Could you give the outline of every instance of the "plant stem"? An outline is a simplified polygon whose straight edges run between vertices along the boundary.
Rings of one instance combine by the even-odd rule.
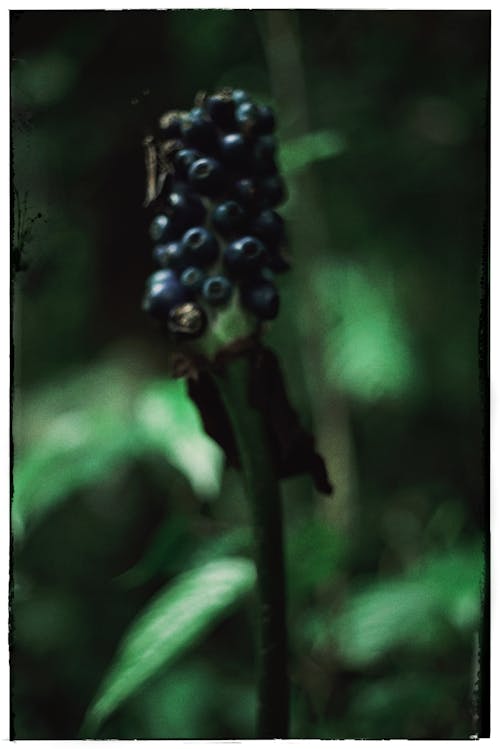
[[[260,633],[257,738],[287,738],[289,715],[289,688],[287,668],[287,643],[284,560],[283,555],[283,528],[281,494],[272,459],[269,441],[261,413],[249,403],[250,361],[247,357],[240,357],[228,363],[223,374],[216,376],[216,381],[233,429],[239,454],[246,494],[251,506],[253,519],[255,552],[259,601],[259,625]]]

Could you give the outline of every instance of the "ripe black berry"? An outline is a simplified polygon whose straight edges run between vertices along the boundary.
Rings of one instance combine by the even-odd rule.
[[[203,150],[201,151],[210,152],[215,148],[217,143],[217,132],[214,123],[208,118],[207,118],[203,109],[197,107],[192,109],[183,121],[181,127],[183,138],[188,145]]]
[[[185,267],[189,261],[189,259],[185,250],[180,242],[168,242],[170,243],[156,245],[153,251],[153,258],[157,265],[162,268],[168,268],[177,270]]]
[[[170,216],[175,226],[181,230],[185,230],[192,226],[203,224],[206,216],[206,210],[200,198],[196,193],[183,191],[176,191],[169,194],[166,200],[166,211]]]
[[[260,134],[269,134],[273,132],[275,128],[275,119],[273,110],[268,106],[258,106],[258,115],[255,130]]]
[[[175,233],[176,235],[174,224],[168,216],[164,214],[158,214],[153,220],[150,226],[149,232],[152,240],[155,242],[164,242],[175,238]]]
[[[149,281],[147,284],[146,294],[143,301],[143,308],[154,317],[160,320],[166,320],[171,309],[176,305],[181,303],[187,299],[187,295],[186,291],[175,274],[171,271],[160,271],[163,273],[162,280]]]
[[[224,251],[224,263],[229,272],[237,276],[242,276],[246,274],[254,272],[261,267],[265,257],[265,247],[259,239],[251,236],[245,236],[233,242],[226,247]]]
[[[242,178],[235,182],[232,191],[237,201],[241,203],[243,206],[250,207],[254,207],[258,200],[258,187],[256,181],[251,178]]]
[[[243,90],[239,89],[235,89],[232,93],[232,99],[235,105],[237,106],[244,102],[248,101],[250,97],[249,97],[248,93]]]
[[[232,295],[233,289],[231,282],[224,276],[213,276],[206,279],[202,288],[202,294],[205,301],[214,306],[220,306],[226,304]]]
[[[259,117],[259,111],[257,106],[252,101],[247,100],[238,105],[237,107],[235,116],[238,123],[242,129],[247,130],[254,129]]]
[[[243,227],[245,222],[246,216],[245,212],[237,201],[230,200],[220,204],[215,208],[212,214],[212,223],[215,229],[224,237],[231,237],[238,233]]]
[[[233,100],[229,98],[215,95],[207,98],[204,104],[205,108],[212,119],[218,126],[225,130],[231,129],[235,124],[235,104]]]
[[[146,281],[146,289],[150,289],[155,286],[162,285],[165,283],[167,283],[176,277],[174,273],[170,270],[166,269],[156,271],[150,275]]]
[[[248,165],[251,157],[251,149],[248,141],[241,133],[231,133],[224,136],[220,142],[220,153],[221,159],[225,165],[235,169],[241,169]]]
[[[224,174],[220,163],[214,159],[210,158],[201,158],[194,162],[189,169],[188,176],[191,185],[203,195],[210,196],[216,196],[220,193],[224,185]]]
[[[259,280],[257,283],[243,287],[241,291],[241,298],[242,304],[259,318],[263,320],[269,320],[273,319],[277,316],[279,309],[279,295],[277,289],[271,281]]]
[[[257,216],[252,222],[250,228],[251,233],[263,240],[268,248],[279,246],[284,238],[284,222],[282,218],[276,211],[269,209],[265,209],[257,215]]]
[[[193,266],[189,266],[181,273],[180,281],[185,288],[192,292],[198,292],[201,288],[205,279],[205,275],[200,268]]]
[[[185,249],[186,253],[192,264],[202,267],[207,267],[217,260],[219,253],[219,249],[217,241],[214,235],[209,231],[203,227],[193,227],[184,234],[182,240],[182,247]]]
[[[283,180],[280,175],[276,174],[262,179],[259,185],[261,198],[263,207],[273,208],[284,202],[287,196]]]
[[[200,152],[196,150],[187,148],[183,148],[176,152],[173,157],[173,163],[177,174],[183,178],[187,178],[189,169],[194,162],[201,158]]]

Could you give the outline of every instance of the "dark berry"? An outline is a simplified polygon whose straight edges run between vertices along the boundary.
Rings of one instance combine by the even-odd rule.
[[[187,145],[206,151],[210,152],[217,146],[217,132],[214,124],[205,114],[202,108],[193,108],[182,122],[182,135]]]
[[[271,135],[263,135],[256,140],[255,142],[252,162],[255,173],[259,175],[266,175],[275,174],[277,171],[277,167],[275,159],[276,145],[275,138]]]
[[[199,196],[195,193],[183,191],[176,191],[170,193],[166,199],[166,211],[171,217],[174,223],[180,230],[184,230],[192,226],[203,224],[206,216],[206,210]]]
[[[224,262],[229,272],[240,277],[252,273],[260,268],[265,258],[265,247],[259,239],[251,236],[245,236],[229,244],[224,251]]]
[[[215,229],[224,237],[229,237],[240,232],[244,225],[246,217],[246,213],[237,201],[230,200],[216,206],[212,214],[212,223]]]
[[[233,287],[230,281],[225,276],[213,276],[206,279],[203,285],[202,294],[205,301],[214,306],[218,306],[226,304],[229,300],[233,291]]]
[[[247,92],[243,90],[239,89],[235,89],[232,93],[232,99],[235,105],[238,106],[244,102],[248,101],[250,98]]]
[[[183,286],[190,291],[195,292],[199,291],[201,288],[205,279],[205,275],[200,268],[193,266],[188,266],[182,273],[180,279]]]
[[[147,287],[146,294],[143,301],[143,309],[159,320],[166,320],[171,309],[176,305],[185,301],[187,297],[187,293],[177,277],[173,272],[165,271],[161,272],[169,275],[163,276],[163,281],[147,281]]]
[[[236,199],[244,206],[249,207],[253,207],[256,205],[258,198],[258,187],[255,180],[251,178],[243,178],[234,182],[233,192]]]
[[[167,269],[163,269],[154,272],[146,281],[146,288],[150,290],[153,286],[162,285],[166,283],[175,281],[177,277],[175,273],[171,270]]]
[[[219,253],[219,249],[217,241],[214,235],[209,231],[203,227],[193,227],[184,234],[182,240],[182,245],[185,250],[188,257],[193,265],[204,267],[208,266],[217,260]]]
[[[204,105],[208,113],[214,122],[220,127],[225,130],[231,129],[235,123],[235,104],[233,100],[219,95],[215,95],[207,98]]]
[[[164,242],[175,238],[176,231],[172,221],[166,214],[159,214],[152,221],[149,231],[151,239],[155,242]]]
[[[263,105],[258,107],[258,115],[255,128],[256,132],[263,135],[271,134],[275,128],[275,120],[274,113],[271,107]]]
[[[189,169],[188,175],[191,185],[203,195],[211,196],[215,196],[220,193],[224,185],[224,174],[220,163],[214,159],[210,158],[201,158],[194,162]]]
[[[261,200],[263,207],[272,208],[277,206],[286,200],[286,190],[282,178],[278,175],[273,175],[262,179],[259,185]]]
[[[220,157],[224,164],[235,169],[243,168],[248,165],[251,157],[251,149],[248,141],[241,133],[231,133],[224,136],[220,142]]]
[[[255,314],[259,318],[263,320],[270,320],[275,318],[278,314],[280,301],[278,292],[272,281],[260,280],[257,283],[245,286],[241,289],[241,301],[244,307]]]
[[[264,241],[268,248],[279,246],[283,239],[285,230],[284,226],[284,222],[281,216],[275,210],[267,209],[259,213],[250,226],[251,233]]]
[[[252,102],[248,100],[238,105],[237,107],[235,116],[238,123],[242,129],[247,130],[254,129],[259,117],[259,108]]]
[[[183,148],[176,152],[173,157],[173,162],[176,172],[180,177],[187,178],[190,167],[196,161],[201,158],[200,152],[193,149]]]
[[[189,261],[189,259],[185,250],[180,242],[172,242],[165,244],[156,245],[153,251],[153,260],[162,268],[181,269],[185,267]]]

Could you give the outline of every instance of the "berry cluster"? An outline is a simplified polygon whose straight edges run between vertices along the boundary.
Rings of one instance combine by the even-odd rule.
[[[274,282],[274,275],[286,271],[289,266],[282,253],[285,243],[284,221],[274,209],[286,199],[285,187],[276,163],[275,121],[272,108],[255,104],[243,90],[225,90],[203,100],[187,113],[169,113],[160,120],[160,136],[163,152],[167,154],[166,178],[153,205],[155,215],[150,226],[150,236],[154,243],[153,258],[158,269],[147,281],[144,308],[153,316],[166,324],[171,333],[194,338],[203,335],[209,321],[233,304],[238,304],[256,320],[272,320],[279,312],[279,294]]]

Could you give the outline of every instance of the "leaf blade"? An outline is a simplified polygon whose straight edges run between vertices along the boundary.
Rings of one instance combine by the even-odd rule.
[[[253,587],[255,580],[255,568],[250,560],[238,557],[216,560],[183,574],[174,583],[157,595],[133,623],[122,641],[114,660],[87,712],[82,729],[81,735],[94,735],[104,720],[161,668],[172,662],[199,639],[222,614]]]

